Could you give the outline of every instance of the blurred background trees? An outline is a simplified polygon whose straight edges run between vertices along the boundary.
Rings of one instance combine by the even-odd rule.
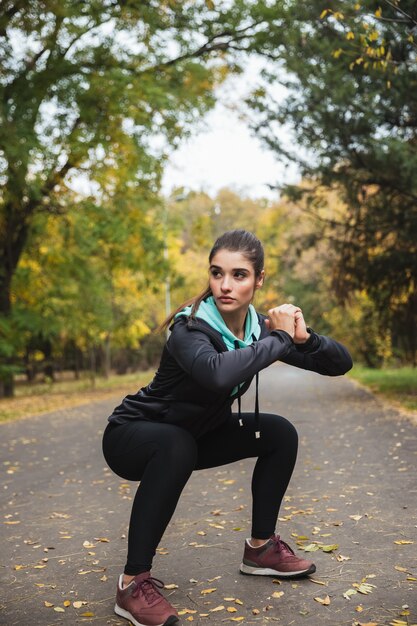
[[[12,395],[17,372],[33,380],[39,372],[53,381],[57,371],[72,370],[75,375],[130,371],[156,362],[163,337],[151,333],[165,317],[165,291],[168,280],[173,308],[205,286],[207,254],[215,237],[228,228],[252,229],[266,245],[267,281],[256,303],[262,311],[282,300],[298,302],[316,331],[332,333],[351,348],[355,357],[374,367],[391,362],[415,364],[417,345],[417,167],[416,2],[286,2],[233,0],[229,2],[156,0],[145,3],[89,0],[85,2],[4,0],[0,14],[0,395]],[[169,154],[216,103],[215,89],[232,74],[241,72],[248,54],[268,59],[268,68],[241,110],[254,132],[277,157],[298,163],[301,183],[283,188],[280,201],[254,200],[223,188],[214,198],[202,192],[177,189],[166,199],[160,194],[162,172]],[[293,133],[293,153],[280,143],[280,128]],[[287,88],[287,98],[278,104],[273,91],[278,82]]]

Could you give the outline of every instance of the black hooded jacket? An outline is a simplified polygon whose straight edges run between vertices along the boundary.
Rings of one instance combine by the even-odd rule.
[[[233,401],[247,391],[253,378],[260,371],[278,360],[297,367],[330,376],[344,375],[352,366],[352,360],[346,348],[338,342],[326,336],[319,335],[309,328],[311,335],[305,344],[295,344],[289,334],[282,330],[269,331],[265,323],[266,317],[258,313],[261,332],[259,339],[247,347],[231,351],[227,349],[220,333],[203,320],[179,316],[171,327],[171,334],[164,347],[159,367],[151,383],[134,394],[127,395],[109,418],[110,423],[120,423],[134,419],[157,421],[181,426],[197,438],[221,425],[230,415]],[[241,383],[238,394],[231,395],[235,387]]]

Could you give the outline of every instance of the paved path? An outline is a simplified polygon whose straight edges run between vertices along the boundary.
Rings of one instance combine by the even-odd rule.
[[[254,460],[194,473],[189,482],[155,560],[154,575],[175,587],[167,592],[172,603],[185,612],[181,624],[279,624],[283,626],[350,626],[356,623],[390,625],[395,619],[409,625],[417,623],[417,487],[416,474],[417,428],[377,402],[374,397],[344,378],[330,379],[278,364],[261,373],[261,409],[289,416],[298,428],[301,443],[297,467],[280,516],[279,533],[294,545],[319,547],[312,555],[318,567],[313,579],[277,584],[270,578],[241,576],[238,571],[243,545],[250,528],[250,480]],[[108,470],[101,455],[101,435],[107,416],[118,400],[102,402],[0,425],[2,536],[0,580],[0,623],[5,625],[128,624],[113,614],[115,582],[125,560],[127,524],[135,485],[118,479]],[[371,593],[343,597],[348,590],[356,591],[363,581]],[[245,397],[244,408],[252,411],[254,398],[250,392]],[[331,553],[318,546],[338,545]],[[331,599],[327,607],[314,599]]]

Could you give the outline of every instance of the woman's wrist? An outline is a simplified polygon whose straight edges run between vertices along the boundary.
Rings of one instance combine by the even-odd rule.
[[[295,344],[303,344],[307,342],[311,336],[312,335],[308,332],[306,332],[305,337],[298,337],[294,336],[293,340]]]

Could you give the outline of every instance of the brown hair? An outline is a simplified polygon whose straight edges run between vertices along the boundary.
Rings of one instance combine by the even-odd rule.
[[[210,263],[219,250],[224,249],[233,252],[239,252],[243,254],[252,265],[256,276],[259,277],[264,267],[264,252],[262,244],[256,236],[245,230],[238,229],[225,232],[216,240],[211,250],[208,258]],[[173,312],[167,317],[157,329],[159,331],[166,329],[171,322],[179,312],[189,305],[193,305],[191,310],[190,317],[194,320],[200,304],[203,300],[212,295],[211,289],[208,285],[204,291],[184,302]]]

